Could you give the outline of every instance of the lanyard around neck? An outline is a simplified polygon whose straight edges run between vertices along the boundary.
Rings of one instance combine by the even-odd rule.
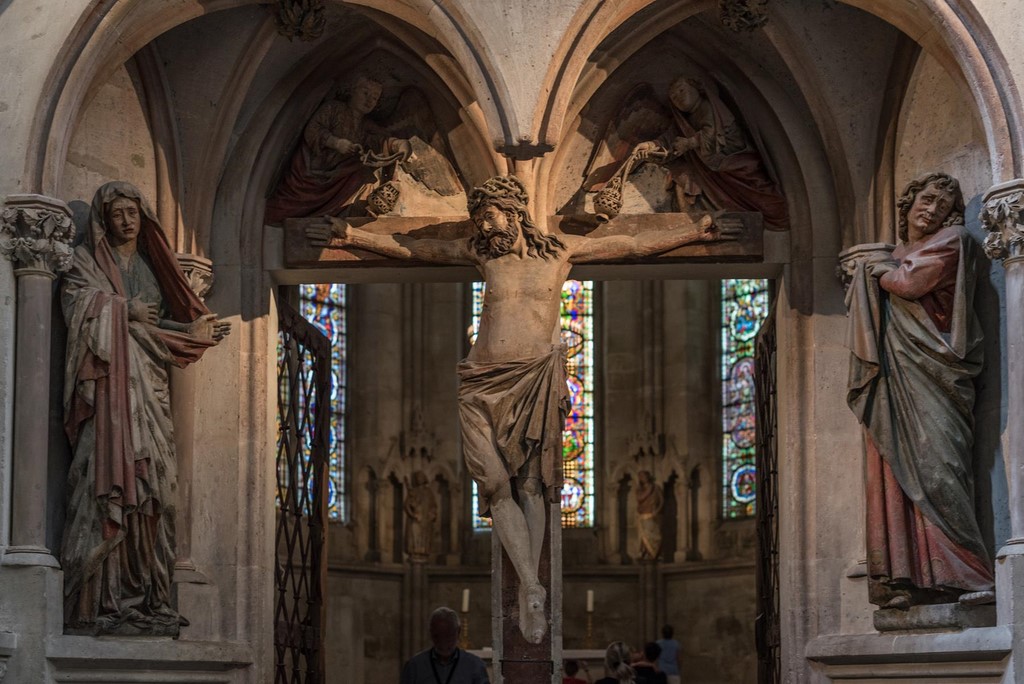
[[[450,684],[451,681],[458,663],[459,655],[459,650],[456,649],[451,659],[451,668],[444,683],[443,684]],[[440,677],[437,670],[434,656],[436,655],[436,651],[432,651],[430,661],[431,667],[436,684],[442,684]]]

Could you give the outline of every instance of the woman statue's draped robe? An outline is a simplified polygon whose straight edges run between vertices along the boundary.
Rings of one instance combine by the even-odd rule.
[[[209,312],[188,285],[152,211],[134,186],[119,181],[102,186],[94,197],[88,234],[76,249],[74,267],[65,275],[61,289],[61,302],[68,329],[64,395],[65,429],[75,452],[68,480],[69,502],[61,556],[65,579],[65,623],[70,630],[103,633],[177,634],[179,625],[184,623],[170,605],[171,576],[175,560],[174,521],[176,498],[176,467],[168,382],[168,365],[184,366],[197,360],[213,342],[182,332],[129,320],[128,302],[136,297],[159,306],[162,325],[182,326]],[[120,196],[138,201],[141,226],[137,252],[125,263],[108,242],[106,217],[109,205]]]
[[[951,225],[911,245],[901,245],[892,253],[899,266],[877,278],[870,263],[858,263],[847,297],[850,314],[849,343],[852,354],[847,399],[864,428],[867,447],[867,523],[869,587],[871,602],[883,606],[899,596],[906,597],[912,604],[954,601],[960,593],[991,590],[994,584],[991,563],[975,516],[972,469],[974,381],[982,366],[981,330],[973,309],[974,280],[973,243],[962,225]]]

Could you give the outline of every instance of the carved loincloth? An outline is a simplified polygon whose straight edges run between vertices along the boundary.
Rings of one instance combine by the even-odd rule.
[[[531,359],[500,362],[477,362],[464,360],[458,364],[460,417],[464,456],[468,470],[481,489],[485,501],[502,485],[518,474],[531,459],[540,457],[540,474],[552,501],[559,501],[562,482],[562,435],[570,404],[565,369],[565,348],[554,345],[548,354]]]

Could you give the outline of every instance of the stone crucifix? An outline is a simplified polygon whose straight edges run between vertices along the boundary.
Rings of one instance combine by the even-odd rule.
[[[490,511],[496,533],[518,576],[519,628],[527,642],[539,644],[547,631],[546,606],[548,593],[538,577],[546,524],[545,498],[557,503],[562,486],[561,453],[562,434],[569,401],[565,370],[565,351],[560,342],[560,292],[573,265],[591,262],[606,263],[655,255],[687,244],[737,239],[742,227],[738,220],[714,221],[708,215],[697,221],[682,214],[674,229],[598,238],[543,233],[530,219],[526,187],[512,175],[491,178],[468,194],[468,209],[476,234],[460,239],[419,239],[400,234],[384,235],[355,228],[342,219],[306,226],[306,235],[315,245],[355,247],[400,260],[475,266],[487,284],[478,336],[466,359],[458,364],[460,420],[466,465]]]

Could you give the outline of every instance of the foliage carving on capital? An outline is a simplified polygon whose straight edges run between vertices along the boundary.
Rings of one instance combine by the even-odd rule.
[[[747,31],[752,31],[765,25],[768,21],[768,0],[719,0],[719,15],[724,26],[736,33]]]
[[[1024,180],[1020,179],[995,186],[986,192],[980,218],[988,234],[984,242],[984,249],[989,258],[996,259],[1018,258],[1024,256]]]
[[[213,274],[212,263],[209,259],[186,253],[178,253],[176,257],[189,285],[190,289],[203,301],[212,288],[214,279]]]
[[[275,20],[279,34],[291,40],[296,38],[306,42],[315,40],[323,34],[326,22],[324,0],[278,0],[276,4]]]
[[[75,228],[69,207],[59,200],[35,194],[8,195],[0,217],[0,254],[15,263],[16,268],[35,269],[57,273],[67,271],[72,265],[73,253],[71,243],[75,235]]]

